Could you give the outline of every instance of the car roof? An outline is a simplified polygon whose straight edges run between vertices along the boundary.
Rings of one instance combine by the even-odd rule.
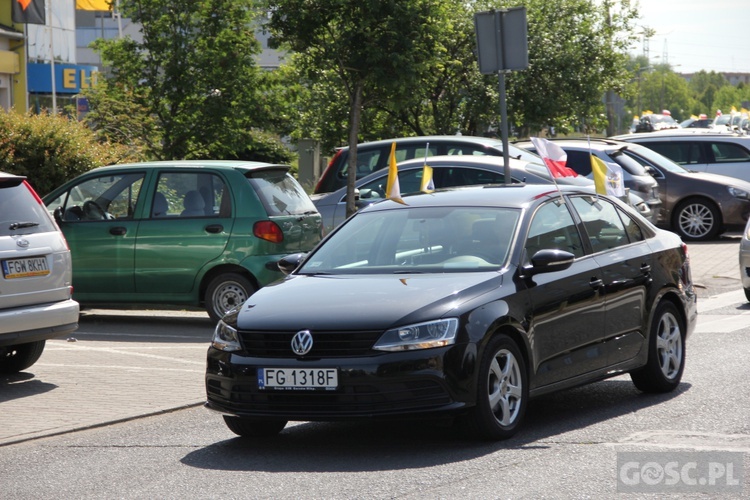
[[[655,140],[679,138],[688,138],[692,139],[697,138],[705,138],[724,139],[734,137],[744,137],[740,134],[734,133],[729,131],[723,132],[714,129],[706,128],[681,128],[679,129],[670,129],[666,130],[642,133],[636,133],[613,136],[610,139],[627,141],[635,139],[650,139]]]
[[[473,165],[479,167],[487,167],[488,165],[497,166],[504,166],[504,160],[503,156],[476,155],[439,155],[435,156],[431,156],[426,159],[422,158],[416,158],[402,161],[397,164],[399,168],[405,168],[417,165],[421,166],[425,164],[429,166],[450,164],[459,165]],[[531,162],[509,157],[509,165],[513,168],[523,168]],[[536,164],[543,166],[542,160]]]
[[[611,138],[558,138],[549,140],[563,148],[567,146],[577,147],[595,150],[609,149],[627,147],[631,145],[627,142]],[[534,147],[531,141],[519,141],[514,143],[517,146],[523,148]]]
[[[356,148],[372,146],[380,146],[389,145],[394,142],[400,144],[435,142],[461,142],[481,145],[486,146],[502,146],[502,141],[497,138],[493,138],[477,136],[449,135],[433,135],[429,136],[419,136],[395,138],[359,143]],[[347,150],[348,146],[335,148],[338,150]]]
[[[525,208],[533,201],[543,197],[559,196],[561,192],[567,194],[578,193],[586,195],[592,195],[592,191],[569,186],[559,186],[559,190],[553,184],[514,184],[510,185],[498,184],[491,185],[449,188],[443,189],[430,193],[416,193],[403,196],[404,205],[392,200],[385,200],[368,206],[361,211],[386,210],[401,207],[461,206]]]
[[[169,160],[165,161],[157,161],[141,162],[117,164],[99,167],[88,172],[105,172],[109,170],[139,168],[151,169],[158,168],[174,168],[197,169],[208,167],[218,169],[247,170],[245,171],[275,168],[291,169],[289,165],[277,164],[263,162],[234,160]]]

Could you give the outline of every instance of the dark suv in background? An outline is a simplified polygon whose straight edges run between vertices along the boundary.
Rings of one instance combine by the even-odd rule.
[[[482,155],[503,156],[502,142],[500,139],[471,136],[419,136],[421,137],[398,138],[357,144],[357,179],[388,166],[392,144],[396,141],[396,162],[429,156],[448,155]],[[333,192],[346,185],[348,170],[349,148],[344,147],[337,150],[315,187],[314,194]],[[509,144],[509,157],[542,164],[542,160],[538,156]]]

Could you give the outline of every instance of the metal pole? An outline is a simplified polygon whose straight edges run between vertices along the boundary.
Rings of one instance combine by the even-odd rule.
[[[511,179],[511,172],[509,163],[508,142],[507,106],[506,105],[506,93],[504,71],[500,70],[498,73],[501,117],[501,133],[503,148],[504,172],[504,176],[505,184],[508,185],[512,184]]]
[[[52,102],[52,114],[57,115],[56,91],[55,68],[54,62],[53,39],[52,19],[51,10],[51,0],[47,0],[46,4],[47,20],[47,25],[50,37],[49,41],[50,55],[51,80]]]

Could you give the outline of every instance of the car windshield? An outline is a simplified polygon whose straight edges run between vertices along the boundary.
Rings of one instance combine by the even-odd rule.
[[[366,211],[356,214],[313,253],[299,270],[298,274],[389,274],[440,273],[495,270],[505,266],[520,213],[517,209],[489,207],[417,207],[388,210]]]

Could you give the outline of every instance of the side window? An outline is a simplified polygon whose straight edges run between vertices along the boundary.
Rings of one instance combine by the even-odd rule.
[[[423,173],[422,168],[416,168],[398,172],[399,186],[401,194],[406,194],[419,192]],[[360,199],[368,199],[375,200],[385,198],[385,194],[387,182],[387,175],[386,175],[359,187]],[[346,200],[343,197],[342,201]]]
[[[594,253],[626,245],[630,242],[626,229],[616,207],[606,199],[593,196],[582,196],[570,198],[583,223]]]
[[[460,144],[456,145],[448,145],[446,152],[447,155],[467,155],[482,156],[487,155],[486,149],[484,147],[467,144]]]
[[[47,206],[48,210],[53,211],[59,208],[64,221],[72,222],[117,219],[129,219],[133,217],[134,211],[141,189],[145,173],[139,172],[104,175],[86,180],[50,202]]]
[[[530,227],[525,246],[529,258],[541,249],[556,249],[563,250],[573,253],[577,258],[584,255],[583,245],[579,234],[572,217],[566,205],[559,200],[554,200],[539,207],[533,217]]]
[[[732,143],[720,142],[711,143],[711,149],[715,158],[715,162],[719,163],[726,162],[750,161],[750,152],[741,146]]]
[[[175,217],[231,217],[231,211],[228,192],[222,179],[215,174],[200,172],[164,172],[159,175],[157,189],[151,204],[150,218]]]
[[[566,165],[582,176],[588,176],[592,174],[590,155],[591,154],[587,151],[566,150],[567,156],[567,161]]]

